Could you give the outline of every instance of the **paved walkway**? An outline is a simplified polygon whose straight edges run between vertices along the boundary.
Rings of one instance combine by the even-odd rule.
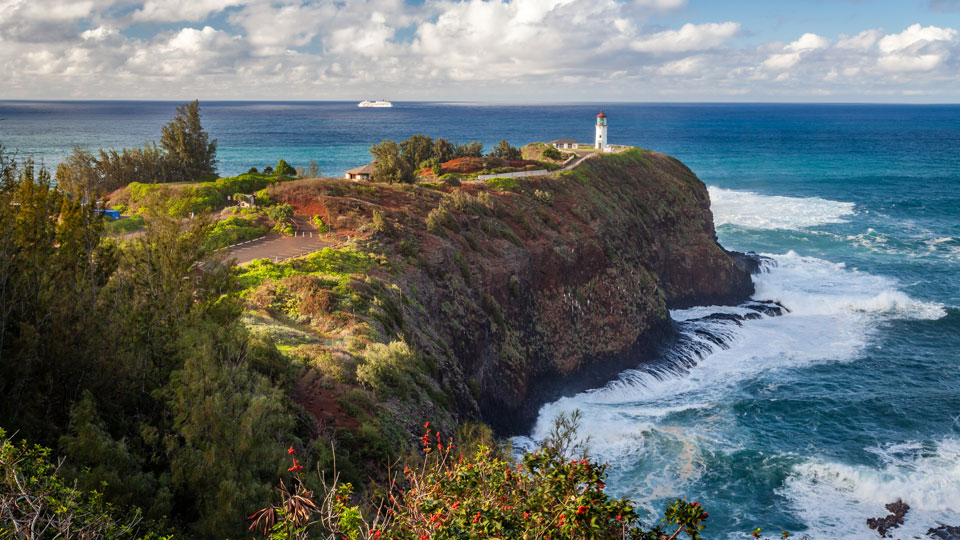
[[[295,219],[299,229],[296,236],[276,236],[270,235],[245,243],[230,247],[228,256],[236,259],[238,265],[244,265],[256,259],[265,258],[275,261],[281,261],[289,258],[309,254],[337,243],[324,235],[318,233],[312,223],[305,219]]]
[[[577,159],[568,165],[558,170],[553,171],[553,175],[554,174],[561,172],[570,170],[580,165],[584,161],[598,154],[598,152],[591,152]]]

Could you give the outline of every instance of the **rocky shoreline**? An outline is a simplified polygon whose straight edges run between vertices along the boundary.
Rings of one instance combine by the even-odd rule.
[[[884,506],[890,512],[886,517],[868,518],[866,522],[867,527],[877,532],[881,538],[886,538],[890,537],[890,532],[904,524],[905,518],[910,509],[910,505],[899,499]],[[925,535],[936,540],[960,540],[960,527],[938,524],[938,526],[929,528]]]

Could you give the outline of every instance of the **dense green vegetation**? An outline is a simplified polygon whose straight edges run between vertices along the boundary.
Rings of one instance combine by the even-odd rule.
[[[211,140],[201,124],[199,102],[194,101],[178,107],[176,116],[162,128],[160,147],[154,141],[138,148],[115,150],[100,149],[97,156],[79,146],[57,167],[56,182],[64,192],[83,198],[95,198],[133,182],[148,183],[158,183],[192,181],[214,176],[216,172],[216,140]]]
[[[258,225],[251,219],[233,216],[226,219],[216,222],[211,229],[206,240],[208,247],[215,249],[226,247],[248,240],[260,237],[266,234],[269,230],[268,226]]]
[[[121,245],[102,240],[103,219],[89,206],[57,189],[48,174],[29,161],[19,164],[5,163],[0,191],[0,280],[4,293],[0,298],[0,417],[6,430],[21,438],[56,449],[68,459],[60,473],[84,492],[102,490],[103,500],[127,509],[139,507],[148,519],[169,518],[177,529],[204,538],[238,537],[243,531],[242,516],[268,499],[280,465],[276,458],[277,441],[297,441],[300,437],[296,409],[283,389],[290,383],[289,364],[270,343],[250,334],[240,321],[241,310],[230,267],[220,264],[206,241],[213,225],[209,219],[180,220],[148,208],[143,215],[148,225],[142,235]]]
[[[562,188],[581,184],[552,179],[493,181],[470,188],[443,193],[414,186],[373,186],[344,182],[273,185],[278,177],[257,172],[211,182],[169,185],[131,183],[119,205],[138,209],[139,215],[107,224],[89,203],[62,190],[41,167],[7,161],[0,150],[0,416],[1,440],[2,498],[29,496],[43,502],[40,523],[62,523],[61,516],[77,516],[102,536],[118,538],[168,535],[189,538],[401,538],[655,538],[686,533],[694,539],[705,515],[695,504],[672,504],[662,529],[641,528],[629,503],[603,494],[604,467],[581,457],[564,429],[536,453],[516,461],[488,436],[458,435],[463,455],[434,429],[423,437],[425,454],[411,454],[411,443],[425,416],[453,433],[457,401],[489,391],[447,359],[456,354],[428,318],[427,309],[444,314],[441,324],[460,325],[459,340],[484,331],[492,340],[515,330],[507,302],[478,287],[478,258],[525,247],[524,239],[563,227],[553,213],[566,202]],[[369,238],[278,263],[260,259],[238,269],[227,264],[216,248],[264,233],[272,219],[281,222],[293,214],[288,194],[309,186],[328,194],[323,211],[331,224],[366,230]],[[242,192],[267,202],[266,186],[278,202],[269,209],[227,209],[233,216],[215,223],[205,211]],[[453,155],[457,146],[416,138],[403,150],[414,155]],[[449,263],[423,255],[427,242],[457,242]],[[128,239],[107,239],[108,228],[143,222],[143,232]],[[505,349],[499,360],[523,370],[521,351]],[[529,292],[511,278],[510,298],[522,299]],[[441,284],[436,305],[418,288]],[[412,283],[396,279],[407,268],[424,278]],[[389,467],[399,461],[410,468],[398,479]],[[328,486],[311,471],[340,476]],[[245,518],[258,510],[252,534]],[[285,469],[294,474],[274,490]],[[409,216],[399,216],[402,204],[410,204]],[[23,511],[11,519],[33,519]]]
[[[372,146],[370,150],[375,163],[374,181],[393,183],[409,183],[415,180],[414,172],[426,166],[431,166],[461,157],[483,157],[483,144],[476,141],[465,144],[454,144],[443,138],[434,139],[422,134],[416,134],[399,143],[391,140],[386,140]]]
[[[104,223],[104,232],[109,235],[120,235],[138,230],[144,227],[145,223],[144,217],[140,215],[135,215]]]

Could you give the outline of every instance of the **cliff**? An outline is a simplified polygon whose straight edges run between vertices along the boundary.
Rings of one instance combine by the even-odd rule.
[[[751,278],[716,242],[706,187],[687,167],[672,157],[639,149],[620,154],[595,156],[572,170],[541,178],[495,180],[458,186],[369,185],[329,179],[285,183],[268,189],[272,198],[294,205],[301,214],[318,215],[340,239],[350,236],[348,252],[367,262],[352,269],[290,265],[303,271],[251,270],[281,277],[257,282],[247,296],[258,316],[295,328],[298,337],[289,339],[286,349],[318,367],[321,377],[301,384],[299,400],[323,422],[347,426],[334,398],[317,398],[314,393],[345,393],[352,384],[371,390],[400,425],[411,432],[424,418],[454,425],[463,419],[481,419],[507,433],[523,427],[543,401],[586,382],[594,384],[639,361],[672,331],[668,308],[742,301],[753,292]],[[318,282],[308,287],[291,282],[298,273],[338,275],[337,281]],[[411,393],[429,396],[411,400]]]

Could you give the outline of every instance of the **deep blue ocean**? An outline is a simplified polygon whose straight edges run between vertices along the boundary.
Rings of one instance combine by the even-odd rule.
[[[581,409],[593,456],[611,464],[610,488],[653,515],[671,495],[703,502],[710,513],[705,538],[743,538],[756,526],[775,534],[784,529],[816,539],[879,538],[864,525],[867,518],[886,515],[883,505],[900,498],[912,506],[904,526],[893,534],[901,538],[917,537],[939,522],[960,526],[960,106],[729,104],[602,104],[609,117],[610,143],[636,145],[677,156],[709,186],[720,243],[730,249],[760,251],[773,259],[756,279],[756,299],[780,301],[791,313],[736,324],[698,320],[715,311],[742,312],[742,308],[698,308],[671,313],[687,340],[696,342],[699,329],[723,336],[725,344],[702,343],[695,368],[637,366],[606,386],[545,405],[530,439],[540,438],[557,412]],[[219,141],[220,173],[225,175],[276,163],[280,157],[297,166],[314,158],[327,176],[369,162],[368,146],[385,138],[399,139],[418,132],[459,141],[479,140],[489,147],[504,138],[514,144],[568,137],[591,142],[599,104],[396,103],[393,109],[358,109],[354,103],[207,103],[201,103],[204,125]],[[159,129],[174,113],[175,103],[107,102],[0,102],[0,141],[9,149],[41,157],[51,167],[76,144],[92,148],[132,146],[159,138]]]

